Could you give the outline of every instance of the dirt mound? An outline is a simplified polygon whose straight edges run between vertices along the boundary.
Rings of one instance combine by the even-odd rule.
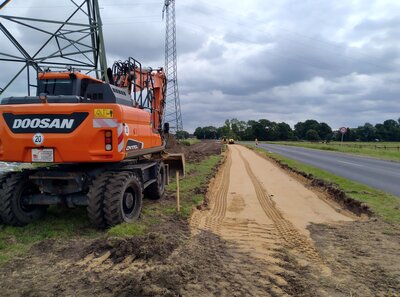
[[[280,296],[273,293],[278,284],[275,280],[267,277],[265,264],[244,253],[237,253],[235,247],[230,246],[230,242],[225,241],[215,234],[204,231],[193,237],[190,241],[186,241],[179,249],[163,262],[151,267],[147,266],[143,273],[125,276],[123,280],[115,280],[115,288],[113,293],[119,296]]]
[[[311,186],[320,188],[327,192],[329,196],[345,208],[358,215],[367,214],[365,215],[372,216],[373,214],[368,205],[352,198],[348,196],[345,192],[333,184],[316,178],[309,174],[308,178],[311,182]]]
[[[185,151],[185,156],[189,161],[194,162],[199,162],[212,155],[220,154],[223,146],[221,143],[213,141],[203,141],[198,143],[197,143],[188,147]]]
[[[166,151],[173,153],[182,153],[183,151],[184,146],[179,143],[176,139],[174,135],[170,134],[167,134],[165,138],[166,144]]]
[[[220,142],[213,141],[209,140],[202,141],[191,145],[185,145],[178,142],[173,135],[169,135],[167,139],[167,145],[165,150],[170,153],[184,153],[186,161],[191,162],[199,162],[212,155],[220,154],[222,150],[223,146]]]
[[[169,256],[179,245],[183,241],[178,236],[174,236],[174,234],[163,234],[152,232],[144,236],[138,236],[125,239],[115,238],[111,238],[106,240],[100,239],[93,242],[90,246],[85,249],[86,254],[94,253],[97,257],[98,256],[107,252],[111,252],[109,258],[115,263],[121,263],[126,257],[131,256],[134,260],[139,259],[159,261]]]
[[[109,258],[115,263],[120,262],[124,257],[131,256],[135,260],[141,259],[158,261],[167,257],[185,240],[189,238],[190,234],[189,228],[185,219],[177,214],[167,217],[159,218],[164,223],[152,225],[146,235],[140,236],[136,236],[125,238],[115,238],[117,237],[101,238],[93,241],[83,249],[85,255],[93,253],[97,256],[105,253],[106,252],[110,252]],[[170,205],[170,201],[163,199],[160,201],[147,201],[148,204],[157,203],[162,203],[166,206]],[[170,231],[174,229],[174,233]]]

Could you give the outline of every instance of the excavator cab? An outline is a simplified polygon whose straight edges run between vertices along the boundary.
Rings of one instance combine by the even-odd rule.
[[[63,96],[70,95],[75,96],[84,97],[87,89],[89,85],[94,84],[103,84],[103,82],[78,72],[44,72],[38,74],[37,89],[37,96],[40,96],[40,94],[46,94],[52,96]]]

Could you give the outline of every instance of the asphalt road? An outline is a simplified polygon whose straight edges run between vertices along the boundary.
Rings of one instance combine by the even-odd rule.
[[[297,161],[308,164],[346,178],[358,182],[368,185],[368,186],[382,190],[400,197],[400,162],[393,162],[374,159],[366,157],[362,157],[341,153],[316,150],[298,147],[270,144],[259,144],[259,147]]]

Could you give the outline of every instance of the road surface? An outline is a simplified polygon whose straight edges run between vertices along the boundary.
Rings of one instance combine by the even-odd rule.
[[[303,163],[308,164],[354,181],[362,183],[371,187],[376,188],[400,197],[400,163],[375,159],[366,157],[357,156],[341,153],[324,151],[291,146],[268,144],[259,144],[259,147],[266,150]]]
[[[209,247],[215,247],[213,253],[228,267],[235,271],[236,280],[244,291],[240,291],[237,296],[270,296],[260,289],[265,282],[270,282],[269,287],[275,290],[271,296],[288,296],[278,286],[286,281],[281,276],[292,272],[286,270],[286,266],[277,255],[277,251],[284,249],[291,250],[304,260],[317,264],[323,272],[325,267],[311,239],[307,226],[311,223],[326,223],[352,221],[352,218],[346,215],[344,210],[335,208],[270,161],[263,158],[247,148],[236,145],[230,145],[228,149],[227,158],[210,187],[209,197],[209,209],[205,211],[197,211],[192,215],[191,224],[194,234],[201,232],[210,232],[226,241],[233,248],[226,250],[222,250],[210,240]],[[256,267],[244,254],[248,255],[262,263],[263,269],[253,272]],[[244,271],[252,271],[249,276]]]

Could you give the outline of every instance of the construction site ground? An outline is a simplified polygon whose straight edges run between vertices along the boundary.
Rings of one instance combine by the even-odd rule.
[[[161,224],[154,225],[145,235],[122,239],[103,236],[93,238],[49,239],[34,245],[26,255],[11,260],[0,266],[0,296],[364,296],[400,296],[400,228],[376,218],[356,215],[340,206],[327,194],[302,177],[284,170],[271,161],[240,145],[229,145],[224,154],[224,160],[207,188],[198,189],[199,193],[207,192],[205,201],[194,211],[189,221],[176,214]],[[171,149],[184,151],[189,162],[198,162],[210,155],[221,153],[221,144],[214,142],[203,142],[183,148],[174,143]],[[174,194],[170,192],[162,203],[166,205],[174,203]]]

